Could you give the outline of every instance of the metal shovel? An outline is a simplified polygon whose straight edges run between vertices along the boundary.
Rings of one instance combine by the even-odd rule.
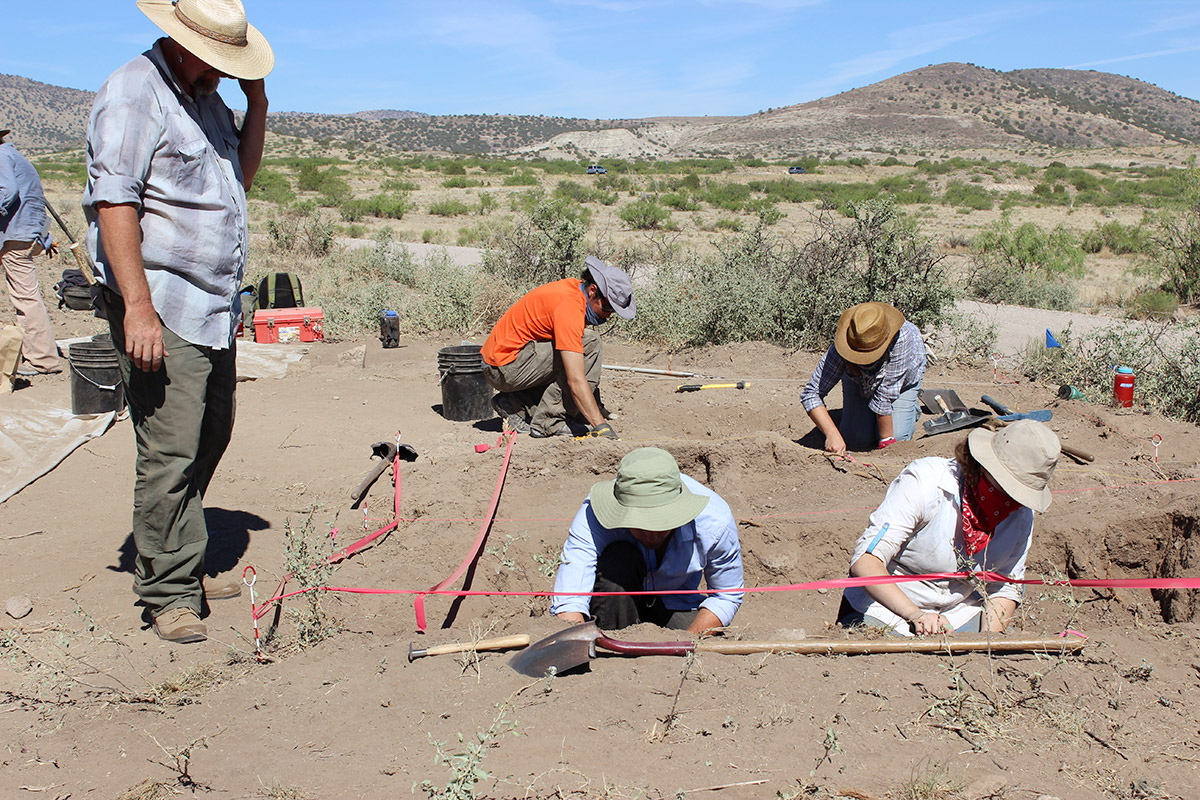
[[[1023,419],[1030,419],[1043,422],[1049,421],[1052,417],[1052,411],[1047,409],[1018,413],[1013,411],[998,401],[988,395],[983,394],[980,401],[991,407],[998,415],[997,419],[1005,422]]]
[[[982,423],[993,417],[992,413],[973,409],[966,409],[959,411],[954,411],[950,409],[940,394],[933,398],[943,412],[940,416],[924,422],[923,425],[926,435],[930,436],[971,427]]]
[[[522,674],[539,678],[549,674],[559,674],[587,663],[598,656],[598,649],[629,656],[658,655],[683,656],[693,652],[738,655],[765,653],[827,654],[864,654],[898,652],[927,652],[938,653],[1039,651],[1061,653],[1079,650],[1086,640],[1076,637],[1003,637],[985,634],[964,634],[951,637],[864,639],[814,639],[791,641],[722,641],[718,640],[659,642],[632,642],[613,639],[604,635],[593,621],[572,626],[535,643],[509,660],[510,667]]]

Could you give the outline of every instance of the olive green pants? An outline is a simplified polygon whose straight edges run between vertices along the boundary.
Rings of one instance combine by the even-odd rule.
[[[176,607],[190,607],[199,614],[202,610],[204,559],[208,534],[201,500],[231,437],[235,414],[236,346],[222,350],[192,345],[163,326],[164,343],[168,356],[159,372],[148,372],[135,368],[125,352],[124,306],[119,296],[106,290],[104,294],[114,345],[117,352],[134,429],[137,448],[132,527],[136,550],[134,589],[152,617]]]

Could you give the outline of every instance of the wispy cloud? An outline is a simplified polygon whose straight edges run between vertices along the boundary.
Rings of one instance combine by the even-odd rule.
[[[1139,60],[1155,58],[1193,52],[1200,51],[1200,41],[1196,41],[1189,44],[1177,47],[1117,57],[1080,63],[1068,66],[1067,69],[1080,69]]]
[[[1131,32],[1129,36],[1137,36],[1158,35],[1166,33],[1179,33],[1188,29],[1200,26],[1200,9],[1183,13],[1153,17],[1147,25]]]

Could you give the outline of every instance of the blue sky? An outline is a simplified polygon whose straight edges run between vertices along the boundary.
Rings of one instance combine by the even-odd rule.
[[[1185,96],[1200,100],[1200,0],[926,2],[825,0],[447,0],[398,3],[390,0],[246,0],[250,22],[264,32],[276,52],[276,69],[267,81],[272,110],[336,113],[388,108],[443,114],[506,113],[612,118],[672,115],[738,115],[817,99],[937,62],[961,61],[1001,70],[1035,67],[1094,69],[1138,78]],[[149,46],[159,33],[131,0],[4,0],[0,72],[93,91],[112,70]],[[226,85],[222,94],[236,107],[241,93]]]

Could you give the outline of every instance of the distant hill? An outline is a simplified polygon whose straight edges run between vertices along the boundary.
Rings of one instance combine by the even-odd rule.
[[[51,85],[18,76],[0,74],[0,128],[10,128],[13,132],[7,139],[24,152],[35,152],[82,148],[94,93]]]
[[[1138,80],[1101,72],[1058,69],[1028,69],[1000,72],[969,64],[949,63],[926,67],[830,97],[740,117],[685,117],[615,120],[509,115],[432,116],[413,111],[379,110],[340,115],[287,112],[272,114],[268,127],[276,133],[320,142],[328,140],[376,151],[537,154],[552,157],[680,157],[700,155],[744,155],[784,157],[818,151],[960,149],[983,147],[1019,151],[1032,145],[1083,148],[1200,143],[1200,103]],[[16,130],[12,140],[28,152],[81,148],[93,94],[44,84],[21,77],[0,75],[0,125]]]

